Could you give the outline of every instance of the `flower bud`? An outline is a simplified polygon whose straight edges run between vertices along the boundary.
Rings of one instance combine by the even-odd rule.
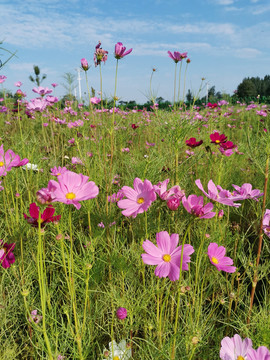
[[[218,213],[218,217],[221,218],[223,217],[224,213],[223,209],[222,211],[221,209]]]
[[[116,312],[116,315],[118,319],[122,320],[126,318],[127,316],[127,309],[122,307],[119,307]]]
[[[86,71],[90,68],[89,67],[87,60],[84,58],[82,58],[81,61],[81,66],[84,71]]]
[[[170,198],[167,202],[167,205],[170,210],[175,211],[177,210],[180,204],[180,200],[178,198],[174,197]]]

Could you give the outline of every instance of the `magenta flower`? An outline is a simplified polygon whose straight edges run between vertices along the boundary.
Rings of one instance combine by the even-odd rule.
[[[51,84],[54,88],[58,86],[58,84],[57,83],[53,83]]]
[[[247,355],[248,350],[252,348],[252,340],[246,337],[243,341],[241,338],[238,334],[235,334],[232,338],[226,337],[221,341],[220,358],[223,360],[245,360]]]
[[[55,176],[59,176],[63,174],[65,172],[69,170],[65,167],[62,167],[58,166],[57,168],[56,166],[50,169],[51,171],[50,175]]]
[[[191,214],[192,214],[201,219],[208,219],[214,217],[216,213],[212,211],[213,207],[213,203],[207,203],[204,207],[203,202],[203,197],[201,196],[197,197],[196,195],[191,195],[186,198],[185,195],[182,199],[182,203],[185,209]]]
[[[182,246],[177,246],[179,241],[179,234],[173,234],[170,236],[167,231],[162,231],[156,234],[157,247],[151,241],[145,240],[142,245],[146,253],[141,255],[144,263],[150,265],[157,265],[155,271],[155,275],[161,278],[168,276],[171,281],[179,280]],[[182,266],[182,270],[188,270],[188,264],[190,261],[190,255],[194,252],[194,248],[190,244],[185,244],[184,247],[183,259]]]
[[[11,264],[13,264],[15,261],[15,257],[13,253],[12,254],[13,249],[14,251],[15,243],[7,244],[8,243],[3,243],[3,240],[0,240],[0,261],[3,268],[9,268]]]
[[[52,194],[53,199],[52,202],[61,202],[67,204],[72,204],[79,210],[82,205],[78,201],[88,200],[96,197],[99,193],[99,189],[93,181],[88,182],[89,177],[82,174],[78,174],[71,171],[65,171],[62,175],[58,176],[58,182],[54,180],[50,180],[48,184],[48,189]]]
[[[167,205],[170,210],[175,211],[177,210],[180,204],[180,199],[176,197],[170,197],[167,201]]]
[[[122,190],[119,190],[118,192],[111,195],[111,196],[109,195],[107,199],[109,201],[107,202],[111,202],[113,203],[118,202],[118,201],[123,199],[124,198],[124,194]]]
[[[17,83],[16,81],[14,85],[17,87],[18,87],[22,86],[22,82],[18,81]]]
[[[41,188],[43,189],[38,190],[36,194],[37,200],[40,204],[47,204],[51,203],[54,197],[52,193],[50,192],[48,188]]]
[[[259,189],[253,189],[252,191],[252,185],[249,183],[245,183],[240,187],[238,186],[233,184],[232,186],[233,186],[235,190],[233,193],[234,196],[236,201],[248,199],[253,199],[257,201],[258,201],[258,197],[260,197],[264,195],[264,193],[261,193]]]
[[[168,54],[171,59],[176,63],[177,63],[183,59],[187,57],[187,52],[183,53],[181,53],[177,51],[175,51],[172,55],[172,52],[170,51],[168,51]]]
[[[167,191],[167,186],[170,180],[168,179],[167,179],[162,182],[160,182],[156,185],[153,186],[154,190],[159,196],[162,200],[167,200],[171,197],[177,197],[180,201],[185,194],[183,189],[182,191],[180,187],[181,186],[176,185],[171,188],[168,190]]]
[[[260,346],[257,350],[251,349],[248,350],[247,356],[247,360],[270,360],[270,352],[267,347],[263,346]]]
[[[132,48],[126,51],[126,46],[125,48],[121,42],[118,42],[115,46],[115,51],[114,55],[117,60],[118,58],[118,60],[131,53],[133,49]]]
[[[233,273],[236,271],[236,267],[230,265],[233,265],[233,261],[230,257],[225,257],[226,251],[225,247],[221,246],[220,245],[219,247],[217,243],[210,243],[208,247],[208,252],[207,252],[210,262],[216,267],[218,271],[224,271],[229,273]]]
[[[156,200],[156,195],[152,184],[149,180],[145,179],[144,182],[139,178],[135,178],[133,183],[134,189],[128,186],[123,186],[121,190],[127,199],[120,200],[117,204],[120,209],[125,209],[121,212],[125,216],[131,216],[134,218],[139,214],[147,210],[150,206],[152,202]]]
[[[234,196],[227,190],[221,188],[221,186],[216,186],[211,179],[208,183],[208,193],[206,193],[201,183],[200,179],[196,179],[195,183],[199,189],[203,192],[205,196],[214,201],[230,206],[237,207],[241,206],[241,204],[235,203],[234,202]]]
[[[116,312],[116,315],[118,319],[122,320],[126,318],[127,316],[127,309],[122,307],[119,307]]]
[[[196,138],[192,137],[190,139],[186,140],[186,145],[192,148],[194,148],[200,146],[203,142],[203,140],[197,141],[196,142]]]
[[[211,142],[215,144],[218,144],[226,142],[227,138],[224,134],[219,134],[219,132],[218,131],[214,131],[210,136]]]
[[[29,211],[30,217],[25,214],[26,213],[23,214],[28,223],[34,227],[38,227],[39,222],[40,220],[41,226],[41,227],[45,227],[46,223],[57,221],[59,221],[62,215],[53,216],[55,212],[55,209],[51,205],[45,209],[43,213],[40,214],[40,209],[35,203],[31,203],[29,207]]]
[[[84,58],[82,58],[81,61],[81,66],[84,71],[88,71],[89,67],[90,68],[88,63],[86,59]]]

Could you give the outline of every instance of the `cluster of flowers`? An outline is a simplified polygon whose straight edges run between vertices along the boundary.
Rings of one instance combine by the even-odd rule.
[[[227,137],[223,134],[221,134],[217,131],[215,131],[211,134],[210,135],[211,143],[218,145],[219,145],[219,150],[222,154],[226,156],[230,156],[234,153],[233,148],[236,152],[237,150],[237,146],[231,141],[227,141]],[[203,142],[203,140],[197,141],[196,142],[196,138],[192,137],[190,139],[186,140],[186,145],[192,148],[194,148],[200,146]]]
[[[40,112],[44,111],[47,106],[50,106],[59,101],[60,100],[56,97],[48,95],[51,94],[53,90],[46,87],[45,88],[40,86],[36,88],[31,89],[33,90],[32,91],[40,95],[42,97],[40,97],[33,99],[26,103],[26,107],[28,111],[33,112],[40,111]],[[46,98],[43,96],[47,95]]]

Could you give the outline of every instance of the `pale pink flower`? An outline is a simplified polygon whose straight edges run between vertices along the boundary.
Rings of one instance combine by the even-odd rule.
[[[100,103],[101,101],[101,99],[96,97],[91,97],[93,98],[90,98],[91,103],[96,105]]]
[[[8,78],[6,76],[2,75],[0,75],[0,84],[6,82],[4,81]]]
[[[266,235],[270,238],[270,210],[268,209],[267,208],[263,217],[263,230]]]
[[[248,351],[247,356],[247,360],[270,360],[270,352],[267,347],[263,346],[260,346],[257,350],[250,348]]]
[[[162,200],[167,200],[171,197],[177,197],[180,201],[185,194],[184,190],[181,190],[180,186],[178,185],[173,186],[173,187],[168,190],[167,191],[167,186],[170,180],[168,179],[167,179],[162,182],[160,182],[156,185],[153,186],[153,187],[155,191],[159,196]]]
[[[65,167],[62,167],[58,166],[57,168],[56,166],[50,169],[51,171],[50,175],[55,176],[59,176],[63,174],[65,172],[69,170]]]
[[[58,176],[58,183],[54,180],[50,180],[48,184],[48,189],[52,194],[54,198],[53,198],[52,202],[61,202],[67,204],[72,204],[77,208],[75,209],[80,209],[81,205],[78,201],[88,200],[94,198],[99,194],[99,190],[95,183],[92,181],[89,182],[89,177],[82,174],[78,174],[71,171],[65,171],[62,175]]]
[[[243,200],[248,199],[253,199],[257,201],[258,201],[258,197],[260,197],[264,195],[264,193],[261,193],[259,189],[253,189],[252,191],[252,185],[249,183],[245,183],[240,187],[238,186],[233,184],[232,186],[233,186],[235,190],[233,193],[234,197],[235,197],[235,201]]]
[[[50,89],[46,87],[45,88],[41,86],[37,87],[39,88],[33,88],[32,91],[42,96],[52,93],[53,90]]]
[[[142,245],[146,253],[141,255],[144,263],[150,265],[157,265],[155,271],[155,275],[161,278],[168,276],[171,281],[174,281],[179,279],[181,259],[182,246],[177,246],[179,241],[179,234],[173,234],[170,236],[167,231],[162,231],[156,234],[157,247],[150,240],[145,240]],[[182,270],[188,270],[188,264],[190,261],[190,255],[194,252],[194,248],[190,244],[185,244],[184,247],[183,259],[182,266]]]
[[[247,338],[246,337],[243,341],[241,338],[238,334],[235,334],[232,338],[226,337],[221,341],[220,358],[223,360],[233,360],[246,359],[247,353],[250,348],[252,348],[252,343],[251,339]]]
[[[16,81],[14,85],[17,87],[18,87],[22,86],[22,82],[18,81],[17,83]]]
[[[14,153],[11,149],[8,149],[5,153],[3,145],[3,143],[0,147],[0,176],[4,176],[8,174],[6,173],[12,169],[12,167],[19,167],[27,164],[30,161],[26,158],[25,158],[21,160],[19,155]]]
[[[48,104],[46,100],[42,98],[43,99],[38,99],[33,99],[32,100],[28,102],[26,106],[27,110],[32,111],[40,111],[40,112],[44,111],[46,107]]]
[[[124,195],[127,199],[120,200],[117,204],[119,208],[124,209],[121,213],[125,216],[131,216],[135,218],[137,215],[147,210],[150,206],[152,202],[156,200],[156,195],[152,184],[149,180],[145,179],[144,182],[139,178],[135,178],[133,183],[134,189],[128,186],[123,186],[122,191]]]

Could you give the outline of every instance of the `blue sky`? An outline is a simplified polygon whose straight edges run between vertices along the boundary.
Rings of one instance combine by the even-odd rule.
[[[93,65],[93,54],[96,45],[100,39],[103,48],[109,52],[108,59],[102,69],[104,94],[108,97],[113,96],[116,61],[113,56],[115,42],[121,41],[128,49],[133,47],[133,52],[119,62],[117,96],[123,100],[148,101],[146,96],[149,92],[149,84],[152,68],[158,69],[154,74],[152,87],[156,95],[171,101],[173,97],[174,63],[168,56],[167,51],[188,52],[188,56],[191,60],[187,71],[186,88],[197,93],[203,76],[210,86],[216,85],[216,91],[232,93],[245,76],[263,76],[270,73],[270,21],[270,0],[138,0],[134,1],[82,0],[1,0],[0,5],[1,20],[0,25],[0,34],[6,48],[11,51],[17,51],[17,57],[12,59],[5,67],[0,70],[0,75],[8,76],[4,86],[15,93],[14,81],[23,82],[22,90],[26,91],[29,99],[36,97],[32,91],[33,85],[28,78],[33,72],[33,65],[38,65],[43,73],[47,74],[47,78],[41,85],[49,87],[54,82],[59,84],[54,95],[61,96],[65,94],[63,74],[67,72],[76,74],[75,70],[80,64],[80,59],[85,57],[92,66],[88,72],[89,84],[99,91],[99,70]],[[86,91],[85,80],[83,74],[82,91]],[[0,59],[5,60],[5,54],[1,52]]]

